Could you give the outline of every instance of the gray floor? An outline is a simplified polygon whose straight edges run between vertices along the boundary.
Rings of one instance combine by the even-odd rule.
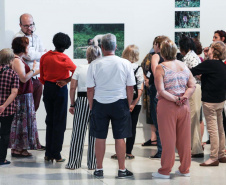
[[[82,184],[93,185],[98,185],[107,184],[111,185],[115,184],[126,185],[133,185],[137,184],[142,185],[150,184],[167,185],[197,185],[201,184],[210,185],[222,185],[226,184],[226,164],[221,164],[217,167],[199,167],[199,163],[204,159],[192,160],[191,171],[191,177],[178,177],[174,175],[174,171],[179,167],[179,159],[176,153],[176,161],[173,169],[172,170],[171,179],[169,180],[151,179],[151,173],[156,171],[160,166],[160,160],[156,159],[152,160],[148,158],[150,154],[154,154],[157,148],[153,147],[142,147],[139,145],[135,145],[133,154],[137,157],[133,160],[126,160],[126,167],[134,173],[134,178],[128,179],[119,179],[115,178],[117,174],[117,160],[111,160],[110,157],[114,152],[114,145],[108,145],[106,151],[104,162],[104,179],[98,179],[93,176],[93,171],[86,168],[86,157],[87,147],[85,147],[82,168],[75,170],[69,170],[65,169],[66,162],[62,163],[55,163],[47,162],[45,163],[43,159],[44,155],[44,151],[30,151],[33,153],[33,157],[29,159],[25,159],[11,158],[9,149],[7,159],[12,161],[11,165],[6,166],[0,166],[0,185],[62,185],[60,184],[69,185],[78,185]],[[62,156],[67,159],[69,151],[69,146],[65,146],[62,152]],[[206,145],[205,150],[205,159],[207,159],[209,155],[209,145]]]

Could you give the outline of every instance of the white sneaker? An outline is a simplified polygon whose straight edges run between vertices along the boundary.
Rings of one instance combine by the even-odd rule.
[[[153,172],[152,175],[152,177],[165,179],[169,179],[170,177],[170,175],[163,175],[157,172]]]
[[[176,173],[174,174],[186,177],[190,177],[190,173],[183,174],[183,172],[182,174],[179,170],[174,172]]]

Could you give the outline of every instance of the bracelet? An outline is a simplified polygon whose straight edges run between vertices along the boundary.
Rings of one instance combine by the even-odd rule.
[[[33,69],[29,70],[34,72],[32,73],[35,73],[35,70]]]
[[[75,105],[70,105],[70,107],[75,107]]]

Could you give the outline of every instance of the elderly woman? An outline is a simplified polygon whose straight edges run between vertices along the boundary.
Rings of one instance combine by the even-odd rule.
[[[200,126],[200,120],[201,100],[201,88],[200,84],[201,84],[200,80],[196,77],[195,76],[196,82],[196,87],[195,91],[189,100],[191,113],[191,139],[192,157],[195,158],[203,158],[204,156],[203,150],[202,147],[202,140]],[[183,35],[179,41],[180,51],[183,56],[183,61],[188,68],[190,69],[196,66],[201,63],[201,61],[197,54],[195,52],[195,44],[193,40],[189,37]]]
[[[46,118],[46,147],[45,160],[47,161],[52,160],[50,161],[56,160],[56,162],[63,162],[66,160],[62,158],[60,152],[61,152],[64,138],[64,134],[66,127],[67,109],[68,95],[67,82],[71,79],[69,72],[74,73],[76,67],[69,57],[62,52],[69,48],[71,44],[70,37],[63,33],[57,33],[53,38],[53,43],[55,47],[55,51],[50,51],[45,54],[41,57],[40,64],[40,80],[42,84],[44,84],[43,100],[44,102],[47,115]]]
[[[39,74],[39,70],[35,70],[36,68],[36,62],[34,62],[32,71],[29,67],[23,60],[23,57],[27,55],[29,42],[28,38],[24,37],[18,37],[13,40],[12,44],[12,48],[15,54],[15,58],[12,65],[12,69],[18,74],[20,82],[19,87],[18,95],[16,99],[17,108],[11,128],[10,141],[10,147],[12,148],[11,153],[13,157],[28,157],[33,155],[26,150],[38,149],[41,147],[39,141],[37,129],[36,119],[36,115],[34,105],[33,94],[32,96],[33,91],[33,87],[31,77]]]
[[[71,104],[69,112],[74,115],[72,135],[71,138],[71,142],[69,160],[68,164],[66,166],[67,169],[76,169],[81,167],[82,157],[85,138],[87,127],[89,123],[90,111],[87,96],[86,78],[88,69],[90,63],[97,58],[101,57],[102,55],[101,49],[97,46],[89,46],[86,53],[88,64],[86,65],[79,65],[72,77],[70,88],[70,94]],[[89,136],[88,150],[87,157],[87,165],[89,170],[96,169],[96,161],[94,148],[95,144],[95,138],[90,135]],[[77,88],[77,98],[75,102],[75,94]]]
[[[126,158],[129,159],[134,159],[134,155],[132,155],[133,146],[135,141],[136,133],[136,128],[140,111],[141,109],[141,100],[140,98],[142,94],[143,90],[143,81],[144,83],[143,71],[142,67],[135,63],[136,62],[139,60],[139,48],[135,45],[130,45],[126,47],[122,54],[122,58],[124,58],[128,60],[132,63],[132,67],[134,72],[134,75],[136,79],[136,82],[137,96],[133,98],[133,100],[130,106],[130,112],[132,123],[132,137],[127,138],[126,141]],[[111,156],[111,158],[117,158],[117,157],[116,153],[115,155]]]
[[[209,50],[208,55],[209,59],[190,70],[195,75],[202,75],[201,79],[202,87],[202,100],[203,110],[206,120],[207,124],[207,128],[210,136],[211,150],[210,158],[199,166],[218,166],[219,162],[226,163],[226,157],[224,157],[225,153],[225,135],[223,125],[222,111],[224,106],[225,99],[226,75],[226,65],[221,61],[226,59],[226,48],[225,44],[221,41],[217,41],[212,44]]]
[[[7,150],[9,143],[9,138],[11,125],[13,120],[16,109],[16,103],[15,99],[17,95],[19,87],[19,79],[16,73],[9,67],[11,62],[14,60],[14,54],[12,50],[10,49],[4,49],[0,51],[0,124],[1,122],[0,131],[0,165],[11,164],[9,163],[11,162],[6,160]]]
[[[158,95],[157,115],[159,130],[162,146],[162,150],[161,163],[162,167],[157,172],[152,174],[153,177],[160,178],[170,178],[170,173],[175,161],[175,147],[177,148],[180,159],[181,164],[178,171],[175,173],[182,176],[190,176],[189,170],[191,162],[191,136],[190,111],[189,102],[187,101],[191,96],[195,89],[195,83],[194,78],[189,70],[185,64],[180,61],[176,60],[177,47],[171,40],[167,40],[162,43],[161,48],[161,55],[164,59],[164,62],[157,66],[155,74],[155,84],[157,89]]]

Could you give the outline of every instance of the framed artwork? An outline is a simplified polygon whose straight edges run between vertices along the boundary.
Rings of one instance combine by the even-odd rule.
[[[196,38],[200,40],[200,32],[175,32],[175,43],[179,49],[179,41],[183,34],[184,35],[185,35],[191,38]]]
[[[200,11],[176,11],[175,14],[175,28],[200,28]]]
[[[200,0],[175,0],[175,6],[176,8],[187,7],[200,7]]]
[[[85,59],[86,57],[86,51],[89,45],[96,45],[100,46],[102,37],[104,34],[111,33],[115,35],[117,40],[117,44],[116,55],[121,57],[122,53],[124,49],[124,24],[74,24],[73,27],[73,38],[74,54],[74,59]]]

